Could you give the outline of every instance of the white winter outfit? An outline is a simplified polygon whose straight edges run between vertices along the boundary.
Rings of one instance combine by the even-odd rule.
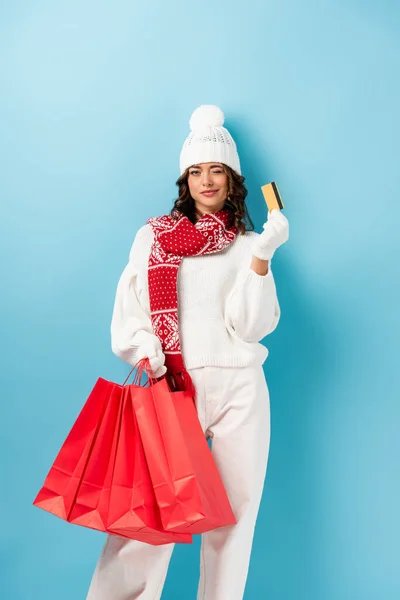
[[[275,329],[281,315],[270,261],[268,275],[260,276],[250,268],[252,244],[259,233],[247,232],[240,235],[223,251],[205,256],[185,257],[177,275],[180,336],[184,361],[196,387],[198,415],[205,435],[212,438],[212,451],[237,520],[237,525],[216,529],[202,535],[202,541],[198,600],[242,600],[247,576],[254,530],[266,472],[270,439],[270,414],[269,393],[262,366],[269,352],[260,341]],[[173,548],[172,544],[157,547],[109,535],[93,576],[87,600],[156,600],[160,598]],[[136,235],[127,264],[118,283],[111,326],[112,350],[128,364],[135,364],[140,344],[152,339],[147,280],[147,262],[153,238],[151,227],[145,224]]]

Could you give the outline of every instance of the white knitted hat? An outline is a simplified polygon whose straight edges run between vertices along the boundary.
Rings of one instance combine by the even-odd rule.
[[[241,175],[240,163],[236,145],[228,130],[223,126],[224,120],[224,114],[218,106],[214,105],[200,105],[192,114],[189,122],[191,130],[183,145],[180,156],[180,171],[181,175],[186,169],[192,165],[207,162],[218,162],[226,164]]]

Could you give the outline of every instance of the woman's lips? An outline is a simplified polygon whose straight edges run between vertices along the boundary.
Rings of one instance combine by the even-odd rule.
[[[202,195],[209,197],[213,196],[218,190],[213,190],[215,191],[202,192]]]

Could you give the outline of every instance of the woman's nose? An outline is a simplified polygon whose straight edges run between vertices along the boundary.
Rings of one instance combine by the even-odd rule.
[[[211,179],[209,175],[205,174],[203,177],[202,182],[203,185],[208,186],[212,183]]]

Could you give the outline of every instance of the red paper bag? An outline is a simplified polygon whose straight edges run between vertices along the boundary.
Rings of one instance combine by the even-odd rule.
[[[184,392],[171,392],[165,377],[147,387],[131,388],[131,395],[149,470],[163,525],[166,531],[199,533],[219,527],[236,523],[228,498],[198,419],[194,402],[190,395]]]
[[[77,512],[75,507],[76,499],[95,444],[98,439],[99,432],[104,424],[104,418],[106,414],[110,418],[110,408],[114,409],[113,416],[115,420],[115,410],[118,406],[117,400],[121,393],[121,387],[99,377],[71,430],[61,448],[46,478],[43,486],[32,504],[70,522],[72,511],[81,513],[82,518],[86,512],[87,521],[86,526],[97,528],[105,530],[99,519],[94,520],[91,507],[80,506]]]
[[[194,467],[205,518],[185,528],[177,527],[169,531],[185,531],[194,534],[198,534],[218,527],[236,524],[236,520],[223,484],[199,421],[196,408],[192,397],[184,391],[172,392],[172,399],[191,460]]]
[[[147,542],[155,545],[169,542],[191,543],[193,537],[188,533],[171,533],[163,531],[162,524],[145,456],[130,395],[135,393],[135,385],[125,387],[123,398],[123,412],[118,437],[115,459],[115,464],[112,477],[109,508],[107,518],[107,531],[112,533]]]
[[[60,450],[33,504],[69,522],[107,532],[111,497],[113,502],[112,512],[122,505],[118,494],[112,494],[112,478],[115,471],[119,472],[130,463],[125,458],[131,456],[135,463],[135,452],[138,446],[137,431],[132,428],[134,423],[131,418],[128,424],[124,422],[126,405],[131,406],[129,388],[99,378],[83,408]],[[190,534],[170,533],[163,531],[157,506],[153,500],[145,514],[151,526],[147,527],[143,522],[140,530],[136,531],[132,528],[125,531],[119,530],[118,535],[147,542],[155,545],[173,542],[191,543],[192,539]],[[119,438],[122,429],[125,433],[125,457],[117,452],[120,447]],[[151,489],[150,476],[144,484],[146,490]],[[116,457],[123,460],[123,465],[116,468]],[[158,531],[152,525],[161,523]],[[131,479],[131,486],[135,487],[135,481]],[[139,485],[143,486],[143,474]],[[156,514],[151,516],[152,508]]]

